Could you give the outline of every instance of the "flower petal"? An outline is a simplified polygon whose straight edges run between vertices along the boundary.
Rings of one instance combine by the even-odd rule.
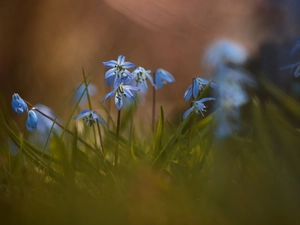
[[[124,87],[124,94],[123,92],[124,97],[134,100],[135,100],[134,96],[133,95],[129,89],[125,89]]]
[[[12,103],[11,103],[13,111],[17,114],[20,114],[24,112],[24,111],[28,111],[28,107],[24,100],[17,94],[15,94],[17,93],[13,94],[12,99]]]
[[[133,63],[129,62],[124,62],[122,65],[123,68],[126,69],[135,68],[136,67]]]
[[[196,79],[198,78],[193,78],[193,82],[192,87],[193,97],[196,99],[200,90],[201,83],[198,83],[200,82]]]
[[[300,38],[297,38],[296,41],[296,43],[292,50],[291,49],[290,55],[293,55],[296,51],[300,49]]]
[[[78,114],[78,115],[74,117],[74,120],[86,117],[87,116],[91,113],[92,113],[92,111],[87,109],[83,110]]]
[[[33,110],[29,110],[28,113],[28,115],[26,123],[26,127],[29,132],[32,132],[37,129],[38,122],[38,118],[36,114]]]
[[[292,69],[298,66],[299,64],[300,66],[300,62],[297,63],[288,65],[287,65],[280,68],[280,70],[291,69]]]
[[[103,62],[101,63],[106,66],[113,67],[117,65],[118,63],[118,62],[114,60],[109,60],[111,61]]]
[[[155,89],[157,89],[156,85],[154,83],[152,76],[150,75],[151,71],[152,70],[148,70],[144,72],[144,73],[149,80],[151,84],[152,84]]]
[[[120,56],[119,54],[118,59],[117,61],[118,65],[122,65],[123,64],[125,60],[125,56],[121,55]]]
[[[102,104],[109,96],[111,99],[116,89],[114,89],[114,90],[106,94],[102,100]]]
[[[183,119],[187,119],[185,118],[194,110],[194,106],[192,107],[186,111],[183,115]]]
[[[122,110],[121,109],[123,105],[123,100],[121,94],[117,92],[115,96],[115,103],[118,110]]]
[[[106,72],[104,78],[106,79],[116,74],[116,72],[115,74],[116,68],[112,68],[107,71]]]
[[[93,120],[99,124],[103,124],[103,125],[107,126],[107,124],[105,120],[95,111],[92,111],[92,116]]]
[[[126,89],[134,91],[140,91],[140,88],[134,86],[128,85],[123,85],[123,88]]]
[[[203,98],[197,101],[198,102],[202,103],[208,101],[216,100],[217,99],[210,97],[206,97],[208,98]]]
[[[186,102],[189,101],[190,97],[191,99],[192,93],[192,85],[190,85],[185,92],[183,97],[184,97]]]

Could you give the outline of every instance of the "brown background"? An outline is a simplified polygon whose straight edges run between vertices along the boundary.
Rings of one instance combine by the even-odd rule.
[[[103,79],[105,69],[101,62],[116,58],[120,54],[124,54],[127,60],[151,70],[161,67],[171,72],[176,77],[176,84],[168,86],[164,90],[160,90],[158,98],[160,103],[168,105],[185,104],[182,96],[192,77],[199,75],[203,72],[199,62],[203,54],[205,46],[217,38],[229,38],[242,44],[249,50],[252,55],[256,54],[259,44],[264,41],[271,40],[280,41],[288,37],[292,37],[297,31],[297,25],[293,19],[293,13],[288,12],[295,7],[295,0],[287,0],[284,4],[274,0],[188,0],[88,0],[84,1],[74,0],[27,0],[22,1],[2,0],[0,6],[0,89],[5,98],[9,102],[12,94],[16,92],[33,104],[42,103],[56,110],[71,93],[75,84],[82,81],[82,65],[87,73],[91,73],[92,82],[98,86],[100,94],[94,99],[101,100],[105,94]]]

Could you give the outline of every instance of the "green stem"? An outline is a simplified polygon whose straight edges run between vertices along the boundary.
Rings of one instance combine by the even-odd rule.
[[[88,85],[87,80],[84,69],[82,66],[82,71],[84,80],[85,90],[84,92],[86,93],[89,107],[90,110],[92,110],[92,106],[90,97],[88,89]],[[96,149],[97,147],[97,139],[95,129],[93,125],[93,133],[95,144]]]
[[[130,147],[132,143],[133,131],[133,123],[134,115],[136,104],[136,99],[133,103],[133,104],[131,108],[132,112],[131,113],[131,118],[130,122],[129,135],[127,148],[129,148]],[[134,94],[134,98],[137,99],[137,94],[136,91]],[[138,87],[138,81],[136,84],[136,87]]]
[[[121,114],[121,110],[118,110],[117,126],[116,131],[116,140],[115,155],[115,166],[117,166],[118,162],[119,145],[119,140],[120,124]]]
[[[100,140],[100,145],[104,156],[104,149],[103,144],[101,131],[100,126],[98,119],[97,120],[97,126]]]
[[[111,111],[111,102],[110,98],[108,102],[107,100],[107,113],[108,111],[107,116],[107,128],[111,127],[110,126],[110,122],[111,118],[110,119]],[[108,86],[106,84],[105,89],[105,93],[108,93],[110,91]]]
[[[154,86],[153,87],[153,94],[152,109],[152,131],[154,134],[155,122],[155,118],[156,102],[156,90]],[[155,79],[156,77],[156,73],[154,73],[153,80],[154,84],[156,85]]]

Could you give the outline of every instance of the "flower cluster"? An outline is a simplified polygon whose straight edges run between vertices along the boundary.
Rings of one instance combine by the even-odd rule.
[[[197,77],[198,78],[193,78],[192,84],[188,87],[184,94],[184,97],[186,101],[189,101],[192,95],[196,99],[200,96],[206,85],[208,85],[210,82],[210,87],[214,88],[216,87],[215,83],[209,81],[205,79]]]
[[[20,95],[16,93],[12,95],[12,107],[13,111],[17,114],[21,114],[25,111],[27,112],[27,116],[26,127],[29,132],[32,132],[37,129],[38,122],[38,118],[36,114],[33,109],[30,109],[28,112],[28,107],[24,100],[19,96]]]
[[[215,100],[215,98],[207,97],[209,98],[201,98],[201,95],[206,86],[209,85],[214,88],[217,86],[212,82],[202,78],[198,77],[197,78],[193,78],[192,83],[186,90],[183,97],[184,97],[186,101],[189,101],[192,96],[194,97],[194,100],[192,104],[192,107],[186,111],[183,115],[183,119],[186,119],[188,115],[192,112],[195,112],[197,115],[200,114],[203,116],[204,116],[203,112],[206,112],[206,107],[203,102]]]
[[[163,83],[171,83],[175,81],[174,77],[168,72],[162,69],[158,69],[155,73],[155,81],[151,75],[151,70],[147,70],[142,67],[136,67],[133,63],[129,62],[125,62],[125,56],[120,55],[117,60],[111,60],[107,62],[103,62],[103,65],[110,67],[112,67],[106,72],[104,77],[106,80],[110,79],[114,80],[113,90],[105,95],[102,101],[103,103],[108,97],[113,98],[111,97],[115,96],[115,105],[119,111],[124,105],[125,99],[127,99],[135,101],[136,99],[133,92],[146,92],[148,89],[147,80],[149,80],[152,86],[157,90],[157,84],[159,88],[163,88]],[[128,69],[132,68],[136,69],[131,73]],[[111,83],[108,80],[107,83]]]
[[[218,107],[216,118],[215,136],[219,138],[224,138],[230,136],[239,129],[240,107],[247,103],[249,100],[248,94],[244,88],[245,85],[252,87],[256,87],[256,81],[241,67],[246,61],[247,57],[247,53],[245,49],[237,43],[227,40],[221,40],[212,44],[207,50],[204,56],[204,60],[205,66],[209,68],[210,72],[214,75],[214,82],[199,77],[193,78],[192,84],[188,87],[183,96],[187,102],[192,96],[194,99],[191,108],[186,111],[183,115],[183,119],[186,119],[191,112],[204,115],[206,107],[204,103],[208,101],[216,100],[215,103]],[[212,88],[214,92],[213,95],[217,98],[207,97],[203,98],[202,95],[203,91],[208,85]]]
[[[134,92],[146,92],[148,89],[147,80],[149,80],[152,86],[157,90],[157,87],[162,88],[164,83],[171,83],[175,81],[174,77],[168,72],[162,69],[158,69],[155,73],[155,81],[151,75],[151,70],[147,70],[142,67],[137,67],[131,62],[125,61],[125,55],[119,55],[117,60],[110,60],[106,62],[103,62],[103,65],[109,67],[104,76],[106,85],[113,86],[113,90],[107,93],[104,97],[102,101],[103,102],[108,98],[114,97],[115,101],[116,108],[120,110],[126,105],[128,101],[135,101],[136,99]],[[74,119],[83,118],[86,124],[91,126],[94,123],[102,124],[107,125],[103,118],[98,114],[94,111],[89,110],[85,109],[78,114]],[[82,88],[78,90],[75,97],[77,102],[82,93],[82,92],[86,90]],[[93,91],[92,92],[96,91],[95,87],[90,88],[90,84],[89,86],[87,92]],[[134,69],[131,73],[129,69]]]

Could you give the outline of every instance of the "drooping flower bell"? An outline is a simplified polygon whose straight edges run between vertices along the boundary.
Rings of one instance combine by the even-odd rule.
[[[175,78],[167,71],[163,69],[160,68],[155,71],[155,83],[158,89],[159,88],[163,88],[163,85],[167,83],[171,83],[175,82]]]
[[[29,132],[32,132],[37,129],[38,122],[38,118],[35,112],[33,111],[35,110],[29,110],[28,113],[28,115],[26,123],[26,127]]]
[[[190,113],[194,111],[197,115],[200,114],[203,116],[204,116],[203,112],[206,112],[206,105],[205,107],[204,102],[209,101],[215,100],[215,98],[208,97],[210,98],[203,98],[199,100],[194,102],[192,107],[186,111],[183,115],[183,119],[187,119],[186,118]]]
[[[107,126],[107,124],[105,120],[95,111],[84,109],[86,110],[82,110],[74,119],[76,119],[74,120],[82,118],[86,123],[86,125],[92,126],[93,123],[103,124],[103,125]]]
[[[129,85],[125,85],[122,83],[113,90],[105,95],[102,101],[103,103],[108,97],[112,98],[114,95],[115,93],[115,103],[118,110],[119,110],[123,107],[124,99],[123,99],[124,97],[132,100],[135,101],[135,98],[131,91],[140,91],[140,88]]]
[[[156,85],[154,84],[152,76],[149,74],[151,74],[151,70],[146,70],[142,67],[138,67],[133,71],[132,76],[132,78],[135,79],[136,83],[136,86],[140,87],[143,90],[147,91],[148,87],[146,80],[149,79],[150,83],[156,88]]]
[[[12,103],[11,103],[13,111],[17,114],[21,114],[25,111],[28,111],[28,107],[24,100],[19,96],[20,95],[16,93],[12,95]]]

